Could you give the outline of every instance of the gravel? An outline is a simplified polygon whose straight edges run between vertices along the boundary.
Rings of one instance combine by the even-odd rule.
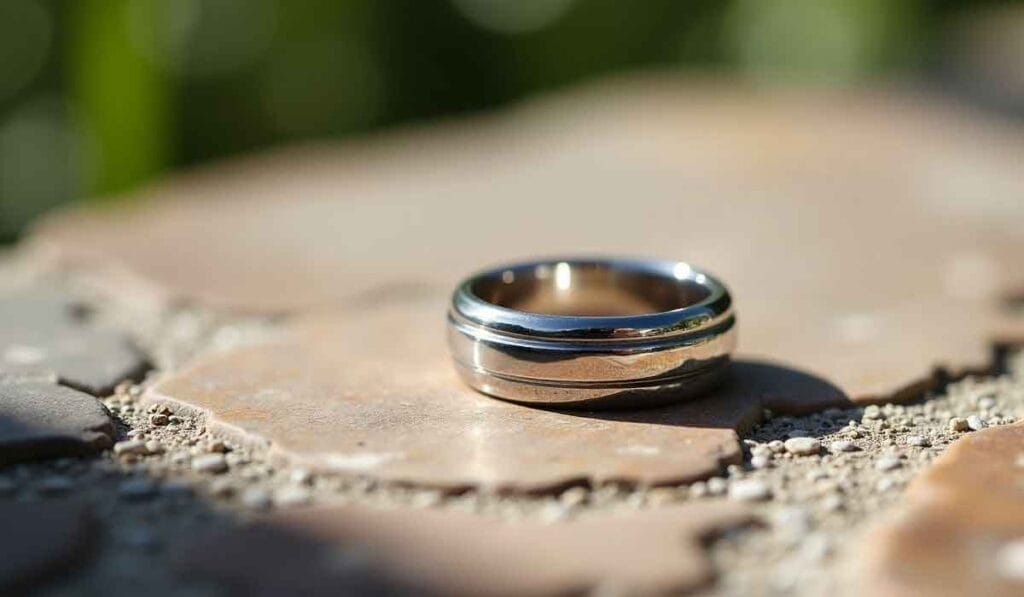
[[[771,490],[765,482],[759,479],[747,479],[734,482],[729,486],[728,495],[730,500],[751,502],[768,500],[771,496]]]

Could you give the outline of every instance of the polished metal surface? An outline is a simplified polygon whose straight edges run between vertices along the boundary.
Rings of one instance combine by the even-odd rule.
[[[674,261],[612,259],[566,259],[525,263],[485,271],[462,282],[454,292],[448,318],[449,345],[458,371],[468,384],[484,393],[510,401],[575,408],[623,408],[658,405],[691,398],[723,380],[736,339],[735,320],[728,291],[716,278],[687,264]]]

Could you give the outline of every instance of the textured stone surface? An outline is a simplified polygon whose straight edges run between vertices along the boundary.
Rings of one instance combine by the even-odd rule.
[[[989,428],[968,434],[958,441],[927,471],[914,480],[908,489],[907,511],[898,524],[885,526],[865,542],[865,557],[869,562],[870,594],[899,596],[966,595],[1007,596],[1024,594],[1024,558],[1015,553],[1024,538],[1024,423],[1010,426]]]
[[[0,294],[0,379],[24,379],[57,381],[98,395],[107,393],[119,382],[139,375],[145,367],[145,359],[129,343],[122,334],[89,326],[76,312],[75,305],[66,298],[47,290],[32,290]]]
[[[92,396],[63,386],[40,382],[21,382],[13,383],[0,381],[0,466],[14,462],[57,456],[89,453],[112,445],[114,426],[107,409]]]
[[[7,594],[20,594],[42,579],[52,580],[67,572],[70,565],[86,557],[92,540],[92,519],[86,507],[76,502],[59,500],[31,503],[0,502],[0,590]]]
[[[606,590],[613,594],[674,594],[700,588],[712,580],[714,574],[700,544],[714,532],[747,523],[752,519],[743,508],[723,503],[703,503],[619,516],[609,515],[547,525],[534,522],[507,524],[464,513],[429,510],[376,510],[354,507],[316,509],[272,515],[258,526],[212,538],[184,556],[181,570],[227,583],[244,594],[359,594],[369,581],[353,578],[354,564],[366,565],[393,584],[441,595],[547,595],[586,594],[594,590]]]
[[[443,294],[435,298],[393,302],[355,315],[314,315],[298,321],[278,340],[206,360],[159,383],[146,394],[147,400],[183,402],[210,413],[210,424],[272,442],[275,450],[315,467],[429,485],[457,486],[474,485],[539,489],[585,480],[657,484],[692,480],[715,474],[727,463],[738,463],[742,457],[735,430],[759,420],[763,404],[797,396],[816,404],[843,400],[839,390],[820,379],[765,363],[737,362],[731,383],[706,398],[677,406],[633,412],[553,412],[506,403],[476,393],[458,381],[444,346],[444,319],[438,316]]]
[[[640,79],[571,94],[494,117],[425,132],[398,133],[361,145],[284,150],[184,176],[148,191],[154,202],[120,212],[64,214],[39,228],[34,240],[70,260],[87,260],[133,272],[177,295],[242,309],[289,310],[312,306],[364,304],[389,291],[428,286],[448,288],[460,277],[491,262],[555,254],[645,254],[690,260],[713,270],[732,286],[740,318],[740,351],[751,357],[772,359],[824,376],[857,400],[919,390],[937,365],[955,369],[987,365],[990,334],[1001,327],[997,302],[1004,288],[1020,288],[1024,271],[1016,265],[1024,245],[1024,180],[1018,174],[1024,155],[1024,133],[1019,126],[970,113],[922,96],[831,92],[755,92],[660,79]]]

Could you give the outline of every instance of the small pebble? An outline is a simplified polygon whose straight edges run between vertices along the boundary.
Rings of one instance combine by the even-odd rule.
[[[312,473],[306,469],[300,468],[296,468],[290,473],[290,478],[293,483],[301,485],[309,485],[312,483],[313,477]]]
[[[908,445],[918,447],[926,447],[930,446],[930,442],[926,437],[920,436],[914,435],[916,436],[908,436],[907,441]]]
[[[876,469],[882,471],[888,471],[893,470],[902,466],[901,462],[898,458],[890,456],[885,456],[876,461],[875,466]]]
[[[695,498],[699,498],[703,497],[708,494],[707,488],[707,484],[701,480],[690,485],[689,489],[689,493],[691,497]]]
[[[971,415],[966,419],[969,429],[973,431],[978,431],[983,429],[988,426],[979,416],[975,415]]]
[[[769,450],[774,453],[780,453],[784,451],[784,443],[780,440],[771,440],[767,445]]]
[[[709,494],[714,495],[722,495],[727,491],[728,485],[724,478],[717,477],[707,480],[707,489]]]
[[[761,469],[768,468],[771,463],[770,457],[762,454],[759,454],[752,457],[750,462],[752,467],[756,469]]]
[[[207,451],[211,453],[226,453],[230,450],[227,445],[223,440],[219,439],[212,439],[207,445]]]
[[[863,416],[864,419],[873,420],[880,419],[884,417],[883,413],[879,406],[875,405],[870,405],[865,408]]]
[[[829,512],[835,512],[844,508],[845,504],[842,496],[834,493],[826,496],[822,499],[822,505],[825,510]]]
[[[857,446],[852,441],[846,440],[837,440],[830,443],[829,448],[829,452],[836,453],[851,452],[857,450]]]
[[[785,450],[789,453],[797,455],[817,455],[820,451],[820,442],[818,439],[809,437],[790,438],[784,442]]]
[[[223,454],[216,453],[199,455],[192,458],[192,469],[197,472],[204,473],[219,474],[227,471],[228,467],[227,463]]]
[[[156,440],[150,440],[145,443],[146,450],[150,454],[161,454],[165,452],[165,448],[162,443]]]
[[[163,414],[155,414],[150,416],[149,420],[152,425],[157,426],[165,426],[169,423],[169,419],[167,415]]]
[[[959,432],[968,431],[970,427],[967,420],[959,417],[955,417],[950,419],[948,424],[951,431],[955,432]]]
[[[729,487],[728,492],[729,499],[737,501],[763,501],[771,498],[771,491],[768,485],[759,479],[746,479],[733,482]]]
[[[133,439],[115,443],[113,450],[116,455],[144,455],[148,453],[145,442],[140,439]]]
[[[888,491],[897,485],[897,482],[893,479],[888,477],[884,477],[877,482],[875,487],[877,491],[883,493]]]

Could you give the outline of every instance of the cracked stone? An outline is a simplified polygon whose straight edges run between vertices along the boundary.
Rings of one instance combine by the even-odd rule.
[[[0,466],[15,462],[54,457],[89,454],[111,446],[114,433],[113,423],[106,408],[93,396],[59,385],[37,382],[10,383],[0,381]]]
[[[508,524],[461,512],[417,509],[377,510],[355,507],[321,508],[266,515],[254,528],[231,531],[191,546],[179,561],[182,572],[229,585],[243,593],[329,595],[360,581],[360,569],[368,576],[363,582],[385,579],[418,593],[457,595],[535,595],[611,593],[622,594],[658,594],[690,591],[705,587],[713,580],[714,571],[701,546],[707,536],[751,522],[750,515],[743,506],[725,503],[672,506],[630,515],[610,515],[550,524],[531,522]],[[359,566],[337,564],[346,548],[362,555]]]
[[[57,381],[96,395],[108,394],[120,382],[138,377],[146,366],[144,357],[130,345],[126,337],[113,331],[92,327],[75,315],[73,305],[66,300],[49,292],[38,290],[0,296],[0,379],[43,381]]]
[[[481,486],[526,489],[557,489],[581,480],[642,483],[652,485],[692,481],[718,473],[727,464],[741,464],[743,454],[736,433],[757,421],[764,396],[805,392],[811,397],[832,392],[831,385],[788,369],[760,363],[736,362],[730,382],[706,398],[674,406],[633,412],[559,412],[525,407],[488,398],[466,387],[457,378],[444,346],[444,320],[435,316],[445,298],[388,304],[353,315],[325,314],[299,319],[276,340],[204,359],[148,389],[143,401],[175,402],[207,413],[207,426],[223,435],[242,433],[265,442],[303,468],[372,476],[381,479],[449,487]]]
[[[118,210],[65,212],[38,226],[32,239],[66,261],[128,271],[174,295],[241,311],[294,312],[332,304],[357,309],[438,289],[447,292],[461,277],[490,263],[539,254],[615,253],[678,256],[710,268],[726,281],[741,306],[743,357],[769,358],[825,378],[839,387],[831,402],[790,403],[788,395],[775,396],[771,411],[819,409],[844,403],[919,396],[942,380],[931,373],[941,364],[952,375],[990,365],[991,330],[1012,330],[1000,305],[1007,289],[1024,287],[1020,258],[1024,147],[1015,128],[918,95],[805,92],[778,97],[725,86],[705,90],[654,77],[608,92],[571,94],[572,107],[558,97],[466,127],[457,125],[355,145],[283,150],[167,181],[144,193],[147,199]],[[966,189],[948,190],[943,164],[963,164]],[[578,226],[580,202],[551,197],[587,197],[587,226]],[[494,205],[510,205],[498,227],[490,225]],[[692,222],[694,213],[701,219],[680,236],[679,221]],[[765,144],[772,144],[772,158],[762,159]],[[443,318],[444,303],[430,317]],[[629,210],[620,207],[628,188]],[[988,201],[972,198],[999,192]]]
[[[0,590],[6,594],[30,593],[36,582],[44,581],[64,572],[90,555],[94,537],[92,515],[83,504],[70,500],[46,500],[32,503],[6,502],[0,508],[0,568]]]
[[[1021,580],[1012,570],[1019,570],[1013,546],[1024,534],[1024,504],[1019,490],[1024,482],[1024,471],[1013,465],[1020,446],[1024,444],[1024,424],[1015,425],[987,428],[961,437],[923,473],[912,481],[906,492],[907,512],[897,523],[880,527],[865,540],[863,548],[866,565],[863,577],[867,583],[860,589],[871,594],[914,595],[947,595],[980,593],[995,596],[1020,595]]]

